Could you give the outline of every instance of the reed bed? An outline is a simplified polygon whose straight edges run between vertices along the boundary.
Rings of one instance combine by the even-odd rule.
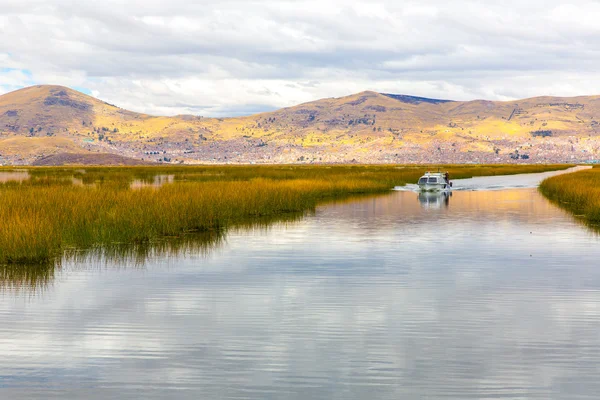
[[[559,205],[559,206],[572,212],[579,218],[594,226],[600,225],[600,167],[587,170],[581,171],[570,174],[566,174],[553,177],[547,179],[542,182],[539,188],[540,192],[549,199]]]
[[[60,258],[68,250],[123,244],[143,244],[167,236],[179,237],[190,232],[217,232],[230,227],[250,225],[288,216],[296,216],[313,209],[321,201],[358,195],[386,192],[394,186],[416,181],[425,170],[436,170],[435,166],[214,166],[202,167],[29,168],[30,179],[20,182],[3,182],[0,187],[0,265],[27,264],[46,264]],[[539,172],[564,168],[568,166],[443,166],[455,178],[489,175]],[[151,186],[160,175],[174,176],[169,183],[159,186]],[[132,189],[131,184],[136,181],[147,182],[150,186]]]

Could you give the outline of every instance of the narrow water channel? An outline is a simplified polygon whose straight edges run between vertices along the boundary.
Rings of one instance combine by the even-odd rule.
[[[143,399],[471,399],[494,398],[521,399],[596,399],[600,389],[600,237],[556,207],[516,177],[489,187],[462,181],[451,195],[422,195],[409,191],[395,191],[388,195],[325,205],[300,221],[275,224],[267,228],[233,231],[201,251],[148,252],[144,258],[66,258],[61,267],[39,281],[34,277],[12,281],[6,276],[0,296],[0,398],[13,399]]]

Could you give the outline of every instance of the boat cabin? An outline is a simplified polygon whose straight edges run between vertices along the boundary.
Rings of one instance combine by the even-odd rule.
[[[419,179],[418,184],[420,189],[425,191],[434,190],[449,190],[452,185],[453,184],[449,181],[449,177],[448,173],[436,172],[427,172]]]
[[[420,178],[418,184],[420,185],[425,184],[429,184],[446,183],[441,181],[444,179],[442,177],[434,176],[424,176]],[[438,179],[441,179],[439,182]]]

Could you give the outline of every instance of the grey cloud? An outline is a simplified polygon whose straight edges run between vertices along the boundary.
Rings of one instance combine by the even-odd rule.
[[[594,83],[599,60],[600,30],[595,22],[600,16],[599,3],[582,1],[567,5],[557,1],[508,1],[498,5],[467,0],[455,1],[398,2],[387,0],[375,4],[363,0],[297,1],[273,0],[251,1],[140,1],[75,2],[63,0],[3,0],[0,12],[0,54],[7,53],[9,66],[31,70],[35,83],[60,83],[90,88],[109,98],[111,102],[146,112],[168,111],[174,114],[187,111],[169,104],[217,104],[218,114],[243,110],[254,111],[255,105],[266,104],[265,109],[291,105],[297,102],[346,94],[351,90],[375,89],[427,96],[456,98],[492,96],[496,98],[523,97],[557,84],[547,79],[562,79],[564,94],[600,92],[600,83]],[[0,71],[0,85],[5,88],[18,86],[11,77]],[[423,92],[424,88],[446,88],[444,93]],[[523,86],[523,78],[536,74],[529,86]],[[571,76],[578,73],[586,84],[578,84]],[[232,91],[235,86],[236,95],[221,95],[221,91]],[[156,88],[170,87],[166,93]],[[317,80],[319,85],[305,84]]]

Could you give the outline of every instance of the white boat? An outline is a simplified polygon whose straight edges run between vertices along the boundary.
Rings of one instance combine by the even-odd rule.
[[[449,181],[449,177],[448,173],[436,172],[427,172],[418,180],[418,185],[421,191],[450,191],[453,184]]]

